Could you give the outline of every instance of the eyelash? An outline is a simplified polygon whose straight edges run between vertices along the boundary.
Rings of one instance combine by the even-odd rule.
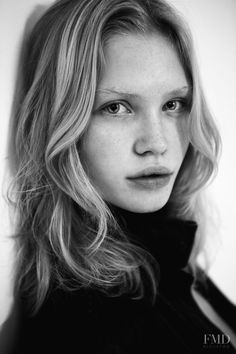
[[[113,102],[112,102],[108,104],[101,108],[101,111],[106,113],[109,114],[116,116],[117,115],[121,115],[118,113],[114,113],[113,111],[113,113],[108,111],[111,107],[112,105],[123,106],[126,110],[127,111],[126,114],[130,114],[131,113],[131,109],[127,108],[127,106],[128,104],[123,102],[117,101]]]
[[[189,107],[189,101],[188,97],[183,97],[185,98],[178,98],[172,99],[168,101],[163,105],[162,110],[163,111],[168,111],[175,113],[180,113],[187,110]],[[114,116],[118,116],[124,114],[131,114],[132,112],[130,108],[127,108],[128,104],[125,102],[115,101],[106,105],[100,109],[102,113],[103,112]],[[109,112],[109,107],[110,109],[112,105],[115,105],[121,107],[121,106],[125,108],[126,112],[124,113],[119,113]],[[176,105],[180,104],[182,106],[179,108],[174,110],[168,109],[167,105],[170,103],[175,103]]]
[[[180,113],[187,110],[189,107],[189,99],[186,97],[182,98],[178,98],[170,100],[164,104],[163,108],[161,109],[164,111],[168,110],[167,105],[172,102],[172,103],[174,102],[176,104],[180,104],[181,106],[181,107],[172,111],[171,109],[168,109],[172,112]]]

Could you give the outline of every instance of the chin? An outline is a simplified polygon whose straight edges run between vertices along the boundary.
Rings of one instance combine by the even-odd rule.
[[[126,208],[126,210],[136,213],[141,213],[139,214],[148,213],[152,213],[157,211],[163,208],[166,203],[165,204],[161,204],[157,206],[136,206],[132,208],[133,207],[129,208]]]
[[[163,208],[167,203],[169,198],[161,198],[157,200],[157,198],[154,198],[156,199],[152,201],[143,199],[142,200],[128,203],[127,202],[123,204],[124,203],[115,204],[119,207],[125,210],[136,213],[151,213],[159,210]]]

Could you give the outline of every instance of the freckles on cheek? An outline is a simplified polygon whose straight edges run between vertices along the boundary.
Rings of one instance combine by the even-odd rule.
[[[122,127],[117,124],[105,124],[101,126],[100,125],[99,129],[94,130],[93,134],[91,134],[93,140],[96,140],[96,143],[94,143],[95,147],[99,148],[108,154],[112,152],[119,152],[119,151],[125,144],[127,140],[126,134],[127,134],[123,127]]]
[[[105,131],[99,133],[93,140],[93,149],[97,152],[101,153],[104,156],[108,156],[113,152],[115,151],[118,145],[117,138],[115,135],[110,132],[105,130]]]
[[[114,131],[105,127],[99,126],[100,127],[95,126],[91,126],[91,127],[86,136],[84,140],[83,149],[85,158],[87,161],[87,163],[98,166],[99,165],[104,167],[105,164],[110,165],[110,164],[118,154],[121,143],[118,138]]]

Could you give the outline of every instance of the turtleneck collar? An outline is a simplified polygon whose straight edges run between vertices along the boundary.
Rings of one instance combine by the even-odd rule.
[[[178,219],[168,216],[167,206],[156,212],[150,213],[135,213],[112,206],[111,210],[116,217],[121,227],[133,243],[141,246],[147,250],[155,257],[160,267],[161,274],[165,273],[174,272],[183,268],[186,266],[192,249],[197,225],[195,221]]]

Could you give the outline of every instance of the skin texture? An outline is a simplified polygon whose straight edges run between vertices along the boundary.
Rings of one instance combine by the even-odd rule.
[[[157,211],[166,204],[171,194],[175,180],[189,145],[187,130],[187,121],[189,114],[189,96],[188,83],[183,69],[172,45],[162,36],[158,34],[143,36],[135,34],[113,36],[105,47],[105,66],[98,85],[94,107],[90,122],[82,144],[81,158],[85,169],[92,183],[107,202],[127,210],[140,213]],[[172,173],[163,186],[157,181],[145,179],[146,183],[140,185],[129,179],[149,167],[165,167]]]

